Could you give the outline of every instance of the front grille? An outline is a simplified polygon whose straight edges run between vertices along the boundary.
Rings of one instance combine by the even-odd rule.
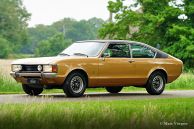
[[[39,66],[37,65],[22,65],[22,70],[20,71],[25,72],[39,72],[37,68]]]

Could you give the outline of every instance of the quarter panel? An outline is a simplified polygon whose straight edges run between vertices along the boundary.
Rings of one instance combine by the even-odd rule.
[[[167,83],[169,83],[175,80],[179,77],[182,72],[182,61],[176,60],[175,60],[172,58],[155,58],[154,63],[155,64],[147,76],[148,79],[152,72],[154,72],[156,70],[160,69],[164,70],[167,74]]]
[[[182,71],[183,64],[181,60],[180,62],[180,60],[173,57],[174,58],[170,57],[168,59],[164,60],[166,63],[163,63],[162,67],[167,71],[168,78],[168,82],[167,83],[173,82],[175,80],[181,75]]]

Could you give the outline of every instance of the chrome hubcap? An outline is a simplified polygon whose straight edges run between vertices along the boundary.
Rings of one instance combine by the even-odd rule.
[[[162,77],[158,75],[159,76],[154,77],[153,82],[152,80],[152,84],[153,88],[157,91],[160,91],[163,87],[164,81],[163,83],[163,78]]]
[[[71,80],[70,84],[71,88],[74,93],[78,93],[81,92],[84,86],[84,84],[82,78],[78,76],[74,76]]]

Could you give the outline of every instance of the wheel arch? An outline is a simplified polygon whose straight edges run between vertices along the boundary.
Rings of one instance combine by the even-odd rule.
[[[166,84],[168,81],[168,75],[166,70],[162,68],[158,68],[153,70],[149,73],[148,78],[149,78],[152,73],[156,72],[160,72],[165,76]]]
[[[86,71],[82,69],[78,68],[76,69],[74,69],[69,72],[66,77],[64,81],[65,82],[68,76],[73,73],[76,72],[81,73],[83,76],[84,74],[84,76],[86,79],[87,86],[88,88],[89,80],[88,75]]]

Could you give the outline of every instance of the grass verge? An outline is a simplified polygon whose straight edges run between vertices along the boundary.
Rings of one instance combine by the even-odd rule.
[[[36,128],[43,129],[58,129],[62,128],[81,129],[91,129],[89,128],[98,129],[106,128],[117,129],[135,128],[142,129],[152,129],[150,128],[161,129],[166,128],[177,129],[181,128],[190,129],[194,128],[194,98],[179,98],[175,99],[139,100],[127,100],[105,101],[93,101],[71,102],[44,103],[24,104],[0,104],[0,128],[3,129],[19,129],[23,128],[28,129],[32,129]],[[173,125],[165,125],[171,123]]]

